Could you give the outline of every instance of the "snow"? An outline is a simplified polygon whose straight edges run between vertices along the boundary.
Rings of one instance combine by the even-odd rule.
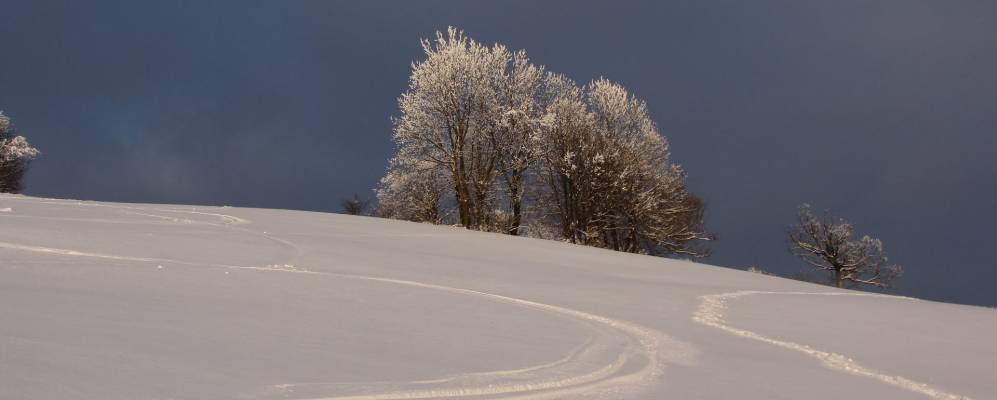
[[[538,399],[784,398],[981,399],[996,398],[997,310],[848,291],[695,263],[621,253],[554,242],[397,221],[308,212],[222,207],[106,203],[0,195],[0,209],[18,209],[0,216],[0,398],[63,399],[403,399],[407,398]]]

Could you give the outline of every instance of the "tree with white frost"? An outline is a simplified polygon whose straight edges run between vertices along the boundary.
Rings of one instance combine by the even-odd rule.
[[[401,160],[402,165],[428,161],[447,170],[456,201],[460,224],[468,228],[487,226],[491,204],[494,200],[494,183],[499,173],[498,156],[493,139],[486,134],[495,126],[494,118],[499,108],[498,90],[504,79],[505,69],[512,56],[503,46],[497,45],[489,48],[465,36],[463,32],[451,27],[446,34],[438,32],[434,41],[422,40],[422,46],[427,59],[413,63],[408,89],[399,99],[401,116],[395,119],[393,137],[401,155],[412,160]]]
[[[848,286],[869,285],[881,288],[887,288],[903,274],[902,266],[889,263],[880,240],[866,236],[854,238],[854,227],[843,219],[833,217],[826,213],[820,216],[813,213],[809,205],[805,204],[799,207],[797,223],[786,229],[790,251],[816,270],[829,273],[836,287],[842,288]]]
[[[441,210],[444,197],[449,182],[446,178],[447,171],[443,170],[439,165],[429,162],[417,162],[413,164],[407,164],[400,162],[397,158],[392,161],[387,174],[382,179],[376,191],[378,205],[375,214],[381,217],[407,220],[417,222],[442,223],[445,215]]]
[[[545,205],[554,206],[551,213],[560,215],[564,234],[570,241],[630,252],[660,254],[706,255],[708,251],[701,243],[714,238],[705,231],[703,220],[703,202],[686,189],[684,170],[670,162],[667,142],[650,119],[644,102],[634,97],[622,86],[601,78],[581,89],[562,76],[552,74],[547,77],[546,98],[550,99],[545,134],[540,137],[543,159],[541,170],[548,187]]]
[[[609,222],[605,238],[606,246],[617,250],[655,254],[681,254],[700,256],[707,255],[707,249],[699,244],[714,238],[704,230],[701,201],[687,190],[685,183],[685,172],[678,165],[671,163],[668,142],[660,133],[650,117],[645,103],[631,94],[623,86],[600,78],[588,85],[586,96],[591,111],[595,117],[597,131],[607,138],[609,146],[605,154],[614,179],[612,184],[613,208],[609,213]]]
[[[510,217],[505,232],[517,236],[523,223],[524,199],[527,188],[527,172],[534,164],[537,158],[534,142],[539,131],[544,111],[538,99],[545,68],[536,66],[530,63],[525,51],[520,50],[513,54],[509,68],[503,80],[499,82],[497,114],[493,116],[494,125],[490,132],[490,136],[497,155],[499,173],[504,189],[504,197],[508,200]]]
[[[543,96],[546,112],[538,143],[538,152],[541,158],[538,175],[546,187],[538,196],[540,200],[537,205],[541,216],[554,219],[561,228],[561,235],[565,240],[575,243],[597,246],[601,244],[601,223],[604,219],[603,210],[611,200],[608,194],[611,186],[609,172],[604,166],[606,159],[603,153],[606,147],[604,137],[596,133],[595,121],[592,114],[588,111],[583,92],[574,82],[562,75],[548,74],[545,79]]]
[[[713,239],[703,225],[703,202],[686,189],[684,170],[670,162],[668,144],[650,118],[645,104],[619,85],[600,78],[583,88],[561,75],[545,72],[543,67],[531,64],[524,51],[511,52],[501,45],[486,46],[468,38],[462,31],[450,27],[446,33],[437,32],[435,40],[421,41],[426,58],[413,64],[408,88],[399,99],[400,116],[394,119],[393,139],[398,150],[378,188],[379,216],[441,223],[450,220],[466,228],[520,234],[522,225],[559,227],[562,238],[572,242],[630,252],[702,256],[708,254],[703,242]]]
[[[23,187],[23,178],[31,160],[39,154],[38,150],[31,146],[24,137],[16,134],[10,119],[0,111],[0,192],[19,193]]]

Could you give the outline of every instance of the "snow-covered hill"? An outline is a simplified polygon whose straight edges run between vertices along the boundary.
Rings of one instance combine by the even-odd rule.
[[[0,195],[0,399],[411,399],[415,398],[618,399],[988,399],[997,398],[997,310],[845,291],[707,265],[626,254],[566,244],[411,223],[341,215],[278,210],[87,202]]]

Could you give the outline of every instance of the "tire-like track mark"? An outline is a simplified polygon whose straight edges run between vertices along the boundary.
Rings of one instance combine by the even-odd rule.
[[[808,345],[770,338],[755,332],[727,325],[724,316],[728,301],[752,295],[790,295],[883,297],[897,299],[906,299],[902,297],[865,293],[825,292],[786,292],[764,291],[738,291],[726,293],[700,296],[700,304],[692,319],[698,323],[725,331],[738,336],[755,340],[779,347],[800,352],[819,360],[823,366],[833,370],[870,378],[893,386],[940,400],[971,400],[969,397],[953,394],[932,386],[899,376],[885,374],[866,367],[844,355],[817,349]]]
[[[310,271],[290,266],[245,266],[198,263],[169,259],[118,255],[0,242],[0,249],[112,260],[261,271],[321,275],[407,286],[481,298],[545,312],[578,321],[589,326],[596,335],[588,344],[559,360],[542,365],[514,370],[471,373],[429,381],[383,383],[358,383],[357,388],[366,389],[353,395],[312,397],[324,400],[369,400],[486,397],[498,396],[527,400],[605,395],[614,398],[643,391],[660,379],[667,361],[684,362],[692,347],[657,331],[630,323],[563,307],[479,291],[413,281],[341,273]],[[239,224],[249,224],[249,220],[227,215],[189,210],[152,208],[52,201],[45,204],[98,206],[118,209],[127,214],[154,218],[178,224],[206,224],[264,237],[294,250],[297,258],[303,253],[301,248],[291,242],[266,233],[233,226]],[[224,222],[218,223],[182,219],[150,213],[183,213],[216,217]],[[274,385],[280,387],[311,386],[307,384]],[[620,353],[614,358],[606,352],[614,350]],[[607,357],[614,360],[608,364],[600,365]]]
[[[480,386],[405,390],[363,395],[314,397],[310,400],[379,400],[472,397],[502,395],[505,399],[514,394],[523,399],[535,399],[587,395],[612,392],[616,397],[645,389],[661,377],[667,360],[679,359],[684,354],[666,354],[662,348],[682,349],[687,346],[659,332],[634,324],[559,306],[479,291],[413,281],[350,274],[326,273],[333,276],[416,287],[483,298],[565,316],[588,323],[603,326],[604,334],[613,334],[617,340],[626,341],[625,348],[615,361],[596,370],[582,374],[558,378],[544,378],[524,381],[512,384],[498,382]],[[478,373],[461,376],[457,381],[470,377],[492,377],[518,375],[516,371],[500,371],[493,373]],[[643,364],[636,371],[625,371],[624,367],[633,361]],[[523,372],[535,373],[535,369],[527,367]]]
[[[480,291],[406,280],[352,274],[312,271],[290,267],[256,267],[216,264],[201,264],[168,259],[123,256],[0,242],[0,249],[4,249],[67,256],[154,263],[169,263],[195,267],[208,267],[273,272],[319,275],[408,286],[482,298],[564,316],[595,326],[597,334],[606,337],[612,342],[622,342],[624,348],[613,362],[591,371],[562,376],[565,370],[556,370],[549,374],[554,376],[520,380],[507,378],[519,378],[538,375],[538,370],[563,366],[561,362],[518,370],[474,373],[437,380],[441,382],[457,382],[449,387],[416,389],[412,388],[368,394],[310,397],[309,400],[373,400],[481,397],[500,395],[504,398],[533,399],[558,398],[610,394],[615,398],[647,389],[661,377],[667,360],[681,362],[688,351],[689,346],[659,332],[634,324],[568,308]],[[423,384],[427,381],[401,382],[382,386],[404,387]],[[593,347],[589,347],[568,356],[566,360],[575,361]],[[491,381],[479,386],[462,386],[474,380]],[[494,378],[504,378],[515,383],[503,382]],[[671,354],[664,352],[665,347],[674,350]],[[583,360],[582,364],[590,364],[590,360]],[[366,389],[372,385],[362,384]]]

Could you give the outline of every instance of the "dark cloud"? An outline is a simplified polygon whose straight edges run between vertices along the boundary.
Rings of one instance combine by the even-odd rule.
[[[956,1],[586,2],[366,2],[362,5],[333,2],[77,2],[1,0],[0,106],[44,153],[30,173],[28,194],[106,200],[204,203],[323,210],[336,210],[337,199],[373,188],[391,153],[389,116],[396,114],[395,99],[405,89],[409,63],[419,57],[418,40],[452,24],[465,28],[476,39],[527,49],[535,61],[583,82],[602,76],[621,82],[646,99],[656,120],[671,142],[675,159],[689,169],[691,185],[709,201],[711,226],[722,236],[711,263],[743,267],[752,265],[787,274],[801,266],[787,254],[781,232],[800,202],[808,202],[850,218],[860,230],[882,238],[889,253],[909,270],[900,293],[977,304],[997,305],[997,264],[988,251],[997,220],[989,208],[997,202],[997,7],[993,2]]]

